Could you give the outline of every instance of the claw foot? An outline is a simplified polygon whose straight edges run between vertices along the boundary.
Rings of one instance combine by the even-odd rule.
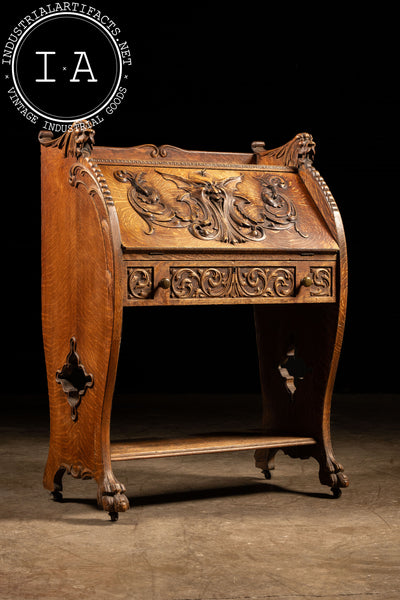
[[[109,515],[112,521],[118,521],[118,512],[126,512],[129,508],[129,501],[125,494],[125,487],[112,476],[109,476],[105,478],[103,485],[98,488],[98,501],[99,507],[106,511]]]
[[[326,456],[319,459],[320,465],[319,477],[321,484],[330,486],[333,494],[335,498],[339,498],[341,494],[341,488],[348,487],[349,481],[343,470],[343,466],[332,457]]]

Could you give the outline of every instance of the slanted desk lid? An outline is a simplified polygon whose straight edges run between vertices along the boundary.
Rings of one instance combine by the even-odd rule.
[[[299,134],[288,143],[272,150],[265,150],[263,142],[252,143],[253,154],[186,151],[172,146],[145,145],[129,148],[94,147],[94,132],[89,122],[84,121],[72,127],[59,138],[53,139],[51,132],[43,131],[38,135],[42,146],[62,150],[65,157],[76,157],[81,163],[91,155],[90,162],[96,178],[100,178],[107,191],[107,201],[115,204],[123,249],[143,252],[156,250],[215,251],[221,250],[298,252],[305,251],[338,251],[337,234],[334,212],[337,208],[323,180],[311,166],[315,145],[310,134]]]
[[[97,148],[95,160],[99,165],[109,188],[118,214],[122,243],[125,248],[147,251],[158,249],[206,251],[215,250],[268,251],[337,250],[337,245],[296,169],[277,165],[262,165],[243,163],[212,162],[212,155],[206,160],[185,160],[118,158],[114,149],[114,158],[101,158],[101,148]],[[203,159],[208,153],[201,153]]]

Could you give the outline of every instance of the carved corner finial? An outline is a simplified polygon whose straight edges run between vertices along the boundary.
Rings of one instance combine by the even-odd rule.
[[[85,155],[89,156],[95,143],[94,139],[95,133],[90,121],[86,120],[82,120],[73,124],[59,137],[54,139],[52,131],[44,130],[40,131],[38,137],[40,143],[45,147],[59,148],[60,150],[64,150],[64,157],[72,156],[78,158]]]
[[[257,141],[252,143],[252,150],[256,156],[257,162],[268,164],[277,164],[285,166],[289,166],[298,168],[304,164],[311,164],[314,158],[316,145],[310,133],[299,133],[290,141],[284,145],[271,150],[265,150],[265,143]]]

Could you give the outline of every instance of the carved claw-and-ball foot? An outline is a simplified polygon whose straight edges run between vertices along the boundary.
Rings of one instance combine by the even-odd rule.
[[[329,485],[334,498],[339,498],[342,493],[341,488],[345,488],[349,486],[349,481],[343,470],[342,465],[335,460],[332,456],[324,456],[323,458],[319,456],[320,469],[319,474],[320,482],[324,485]]]
[[[103,484],[98,488],[98,505],[109,514],[111,521],[118,521],[118,512],[124,512],[130,509],[129,501],[124,492],[126,491],[124,486],[115,479],[113,475],[108,475],[104,480]]]
[[[102,506],[105,511],[109,514],[111,521],[118,521],[118,513],[127,511],[129,508],[129,502],[126,496],[122,493],[117,492],[113,495],[103,495],[102,500]]]

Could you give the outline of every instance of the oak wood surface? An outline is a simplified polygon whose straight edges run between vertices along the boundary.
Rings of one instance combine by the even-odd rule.
[[[330,434],[330,404],[343,336],[347,296],[347,259],[345,238],[338,208],[324,180],[312,165],[316,145],[309,134],[300,134],[279,149],[266,150],[261,142],[254,143],[250,154],[192,152],[169,146],[146,145],[123,149],[94,146],[94,133],[89,123],[81,123],[55,140],[49,132],[41,132],[42,156],[42,316],[51,423],[49,454],[44,477],[44,486],[60,497],[63,473],[98,481],[98,503],[114,519],[129,507],[124,487],[113,475],[111,460],[252,449],[256,450],[256,464],[268,475],[279,448],[293,457],[314,457],[320,464],[320,482],[331,487],[335,495],[349,483],[333,453]],[[122,306],[139,308],[153,305],[238,304],[254,304],[263,404],[263,434],[220,433],[172,440],[138,440],[110,445],[110,419],[122,328]],[[135,345],[140,353],[140,338]]]
[[[198,436],[192,435],[184,438],[150,439],[138,439],[130,441],[111,442],[111,456],[113,461],[186,455],[228,452],[242,450],[254,450],[258,448],[277,448],[306,445],[313,445],[317,442],[310,437],[267,435],[262,432],[253,433],[239,432],[228,432],[224,431],[219,433],[204,433]]]

